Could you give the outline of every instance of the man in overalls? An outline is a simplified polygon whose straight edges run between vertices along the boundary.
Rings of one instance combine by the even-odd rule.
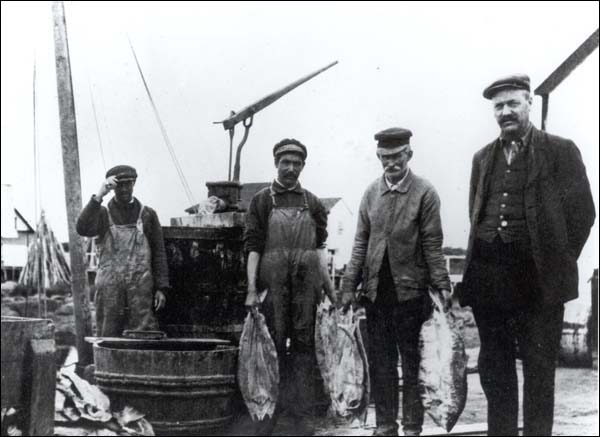
[[[135,330],[139,331],[158,330],[158,322],[154,312],[163,308],[166,301],[165,293],[169,287],[167,262],[161,227],[156,212],[133,197],[133,188],[138,175],[134,168],[126,165],[119,165],[109,170],[97,194],[92,197],[79,216],[76,229],[81,236],[96,237],[99,249],[99,264],[95,281],[96,289],[96,332],[98,336],[111,337],[121,336],[124,330]],[[103,198],[113,189],[115,194],[106,207],[101,205]]]
[[[297,425],[295,432],[299,435],[311,435],[313,431],[314,375],[315,362],[314,339],[315,309],[323,287],[330,298],[334,298],[326,266],[325,243],[327,236],[327,213],[319,198],[301,187],[298,178],[304,167],[307,154],[306,146],[294,139],[285,139],[274,146],[273,153],[278,176],[269,187],[258,192],[252,199],[247,216],[245,241],[248,254],[248,293],[246,301],[247,308],[260,305],[277,350],[282,384],[293,403],[289,407]],[[280,403],[274,418],[266,419],[258,424],[257,435],[271,435],[280,411]],[[260,304],[258,294],[267,289],[266,299]],[[290,342],[289,355],[286,343],[289,337]]]

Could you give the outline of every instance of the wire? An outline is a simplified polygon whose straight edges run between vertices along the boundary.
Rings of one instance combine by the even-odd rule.
[[[163,136],[165,142],[185,192],[188,199],[192,205],[196,204],[192,191],[183,172],[165,128],[159,114],[146,81],[133,46],[130,39],[128,38],[129,43],[139,72],[144,86]]]

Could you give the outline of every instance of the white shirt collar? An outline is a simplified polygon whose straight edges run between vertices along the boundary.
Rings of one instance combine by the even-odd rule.
[[[408,168],[405,174],[400,181],[395,184],[392,184],[384,174],[384,177],[385,181],[388,187],[391,191],[398,191],[399,186],[401,185],[409,174],[410,172],[410,168]]]

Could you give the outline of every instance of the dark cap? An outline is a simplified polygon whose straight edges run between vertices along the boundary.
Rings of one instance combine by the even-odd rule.
[[[507,89],[522,90],[530,91],[530,79],[528,75],[522,74],[515,74],[505,77],[501,78],[495,81],[484,89],[483,94],[484,98],[488,99],[492,99],[496,93]]]
[[[374,139],[378,141],[377,148],[378,153],[389,154],[397,153],[404,149],[406,145],[410,144],[410,138],[412,134],[411,130],[397,127],[386,129],[375,134]]]
[[[106,178],[113,176],[116,176],[120,182],[130,180],[137,180],[137,174],[136,169],[132,167],[127,165],[118,165],[108,170],[106,174]]]
[[[273,152],[273,156],[276,157],[284,153],[295,153],[301,155],[303,160],[306,160],[307,156],[307,150],[305,146],[299,141],[295,139],[284,139],[274,145]]]

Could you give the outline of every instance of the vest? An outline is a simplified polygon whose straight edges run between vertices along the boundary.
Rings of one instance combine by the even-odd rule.
[[[527,147],[513,157],[510,166],[506,160],[502,147],[497,147],[494,163],[487,188],[486,201],[477,231],[477,237],[491,243],[498,235],[504,243],[523,241],[527,242],[529,238],[525,214],[524,199],[524,191],[527,180]]]

